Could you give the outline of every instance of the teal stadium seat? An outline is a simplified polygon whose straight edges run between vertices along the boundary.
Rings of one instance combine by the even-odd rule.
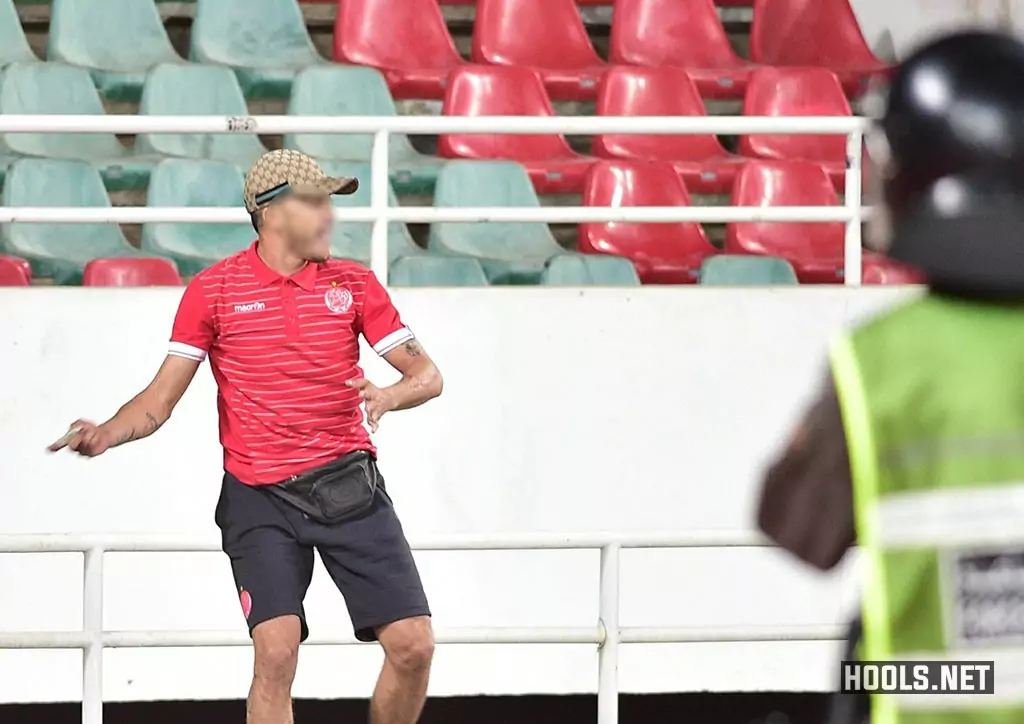
[[[444,257],[428,255],[420,255],[411,257],[403,257],[392,262],[389,272],[389,284],[393,286],[421,287],[488,286],[486,275],[478,260],[466,257]]]
[[[243,207],[243,172],[232,164],[184,159],[168,159],[157,165],[152,173],[148,190],[147,207]],[[222,259],[247,247],[257,236],[250,222],[233,224],[212,224],[162,223],[144,225],[142,235],[142,250],[174,259],[182,276],[191,276]]]
[[[8,64],[18,62],[34,62],[38,60],[31,49],[21,24],[13,0],[0,0],[0,68]]]
[[[349,259],[368,265],[370,261],[371,249],[372,224],[361,222],[344,222],[336,221],[332,239],[332,253],[334,257]],[[359,180],[360,185],[355,194],[332,196],[335,207],[350,208],[369,207],[370,201],[371,172],[368,164],[333,161],[322,161],[321,166],[328,175],[339,177],[353,177]],[[412,256],[423,253],[413,240],[405,224],[398,222],[389,224],[388,235],[388,259],[393,260],[403,256]],[[399,206],[393,190],[389,188],[389,205]]]
[[[104,115],[103,105],[88,70],[57,63],[36,63],[13,63],[0,72],[0,114],[79,115]],[[107,187],[113,190],[137,189],[145,187],[150,171],[158,158],[129,151],[112,133],[75,134],[27,133],[23,134],[3,134],[0,138],[0,155],[17,155],[88,160],[100,169]]]
[[[338,65],[308,68],[297,75],[292,90],[288,113],[294,115],[323,116],[396,116],[397,110],[384,77],[374,68]],[[399,194],[432,193],[443,159],[417,152],[405,134],[390,134],[389,139],[389,163],[391,182]],[[367,162],[371,159],[372,136],[367,134],[287,134],[283,146],[301,151],[315,158]]]
[[[85,264],[93,259],[150,256],[130,246],[117,224],[78,224],[12,223],[4,226],[0,239],[5,251],[29,260],[36,276],[53,277],[57,284],[80,284]],[[12,207],[110,207],[111,203],[97,169],[85,161],[46,159],[20,159],[10,167],[2,194],[3,206]]]
[[[541,276],[541,284],[553,286],[600,286],[611,287],[640,285],[640,280],[634,265],[626,258],[603,254],[599,255],[567,254],[550,258]]]
[[[189,115],[248,116],[248,109],[237,80],[230,69],[216,66],[163,64],[153,69],[147,77],[140,106],[140,113],[148,115]],[[180,134],[144,134],[137,137],[136,148],[143,152],[197,159],[224,161],[246,168],[267,150],[254,133]]]
[[[703,285],[726,286],[793,285],[798,283],[794,269],[788,262],[781,258],[766,256],[751,256],[722,254],[709,257],[702,263],[699,283]]]
[[[539,282],[546,263],[552,257],[564,253],[545,223],[510,222],[488,223],[436,223],[431,225],[428,248],[431,252],[475,257],[480,261],[492,283],[531,284]],[[540,207],[539,200],[525,169],[512,161],[498,161],[456,160],[448,162],[438,175],[434,202],[436,207]]]
[[[326,62],[317,52],[308,33],[301,10],[296,0],[245,0],[241,2],[221,0],[198,0],[191,32],[190,58],[197,62],[229,66],[236,72],[246,97],[261,98],[287,98],[296,73],[306,67]]]
[[[87,68],[102,95],[112,100],[139,101],[147,72],[154,66],[163,63],[184,62],[173,48],[154,2],[135,0],[53,0],[47,56],[52,60]]]

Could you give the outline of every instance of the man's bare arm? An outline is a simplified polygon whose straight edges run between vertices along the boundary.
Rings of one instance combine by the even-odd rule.
[[[376,430],[379,420],[386,412],[416,407],[440,395],[443,388],[443,379],[437,367],[419,343],[413,338],[384,355],[384,359],[403,375],[400,381],[381,389],[364,379],[351,380],[348,385],[358,390],[366,405],[367,420],[372,430]]]
[[[443,380],[437,367],[419,343],[414,338],[384,355],[384,359],[402,374],[402,380],[386,388],[394,397],[392,410],[403,410],[418,406],[440,395],[443,388]]]
[[[98,426],[85,420],[78,420],[70,427],[80,431],[76,434],[49,447],[52,452],[65,446],[86,456],[98,455],[110,448],[150,436],[165,423],[194,377],[200,362],[168,354],[150,385],[120,408],[112,418]]]
[[[763,484],[758,513],[758,526],[774,541],[806,562],[822,570],[828,570],[838,564],[855,539],[851,475],[841,413],[830,377],[825,388],[796,429],[787,448],[767,471]]]

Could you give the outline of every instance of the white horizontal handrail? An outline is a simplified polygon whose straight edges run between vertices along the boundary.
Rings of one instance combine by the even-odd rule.
[[[389,222],[419,223],[477,222],[601,223],[605,222],[668,223],[691,222],[717,223],[752,222],[847,222],[860,217],[849,208],[841,206],[744,207],[736,206],[640,207],[551,207],[526,208],[506,207],[390,207],[384,214]],[[249,223],[250,217],[243,208],[219,207],[0,207],[0,223],[110,223],[133,224],[156,223]],[[372,223],[380,218],[380,213],[370,208],[340,208],[335,210],[336,221]]]
[[[868,129],[869,120],[861,117],[839,116],[804,117],[708,116],[361,116],[158,116],[136,115],[0,115],[0,133],[103,133],[126,134],[175,133],[253,133],[270,135],[316,133],[355,133],[370,134],[379,131],[409,134],[487,133],[518,134],[726,134],[847,134]]]
[[[775,547],[769,540],[754,532],[746,531],[723,530],[717,531],[592,534],[539,533],[519,534],[483,534],[469,533],[411,539],[411,546],[418,551],[478,551],[559,549],[564,550],[597,549],[614,544],[621,548],[733,548]],[[195,536],[140,534],[58,534],[17,535],[0,534],[0,553],[72,553],[100,549],[106,552],[221,552],[221,541],[215,537],[199,538]]]
[[[755,627],[622,627],[619,637],[621,643],[716,643],[806,641],[833,641],[843,638],[844,632],[841,626]],[[467,627],[439,628],[433,633],[438,644],[602,644],[607,635],[602,626],[587,627]],[[220,631],[152,630],[141,631],[107,631],[102,634],[103,648],[160,648],[245,647],[251,645],[251,637],[243,630]],[[0,632],[0,648],[61,649],[84,648],[92,640],[85,632],[76,631],[33,632]],[[346,646],[366,644],[350,636],[313,635],[303,645],[326,646]]]
[[[620,552],[624,548],[675,548],[772,547],[766,539],[752,531],[718,531],[606,534],[533,533],[529,534],[466,534],[429,537],[413,542],[413,548],[422,551],[596,549],[600,550],[599,618],[595,625],[572,627],[506,627],[442,628],[435,633],[438,643],[475,644],[596,644],[598,648],[598,724],[618,724],[618,648],[621,643],[839,641],[844,633],[838,626],[708,627],[621,627],[619,613]],[[103,648],[174,647],[237,647],[251,645],[246,631],[170,630],[109,631],[102,626],[104,553],[211,552],[222,549],[216,537],[198,538],[175,535],[45,534],[41,535],[0,535],[0,553],[84,553],[83,626],[81,631],[0,632],[0,648],[35,649],[83,649],[82,724],[102,724]],[[354,645],[352,637],[327,637],[312,638],[308,643],[316,645]]]

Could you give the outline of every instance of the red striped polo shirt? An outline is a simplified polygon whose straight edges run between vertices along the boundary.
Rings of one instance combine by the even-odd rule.
[[[255,485],[275,483],[359,449],[374,452],[358,392],[345,386],[345,381],[360,377],[358,337],[361,333],[381,356],[414,337],[403,324],[385,289],[370,270],[354,262],[333,259],[317,264],[311,263],[290,277],[283,277],[263,264],[254,245],[199,273],[186,288],[173,325],[169,354],[201,361],[208,356],[218,388],[219,425],[225,469],[244,483]]]

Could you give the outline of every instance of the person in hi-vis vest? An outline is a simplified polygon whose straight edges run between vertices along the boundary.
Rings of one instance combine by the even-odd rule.
[[[878,247],[891,258],[919,269],[928,280],[926,294],[914,295],[833,342],[826,385],[765,477],[757,518],[760,528],[781,546],[823,571],[835,566],[855,542],[862,552],[862,630],[855,652],[861,660],[994,661],[994,695],[887,694],[870,698],[872,724],[1024,724],[1024,45],[1009,36],[979,31],[941,37],[915,52],[893,71],[879,119],[866,144],[872,165],[877,165],[887,229]],[[833,721],[864,721],[869,717],[865,700],[838,697]]]

